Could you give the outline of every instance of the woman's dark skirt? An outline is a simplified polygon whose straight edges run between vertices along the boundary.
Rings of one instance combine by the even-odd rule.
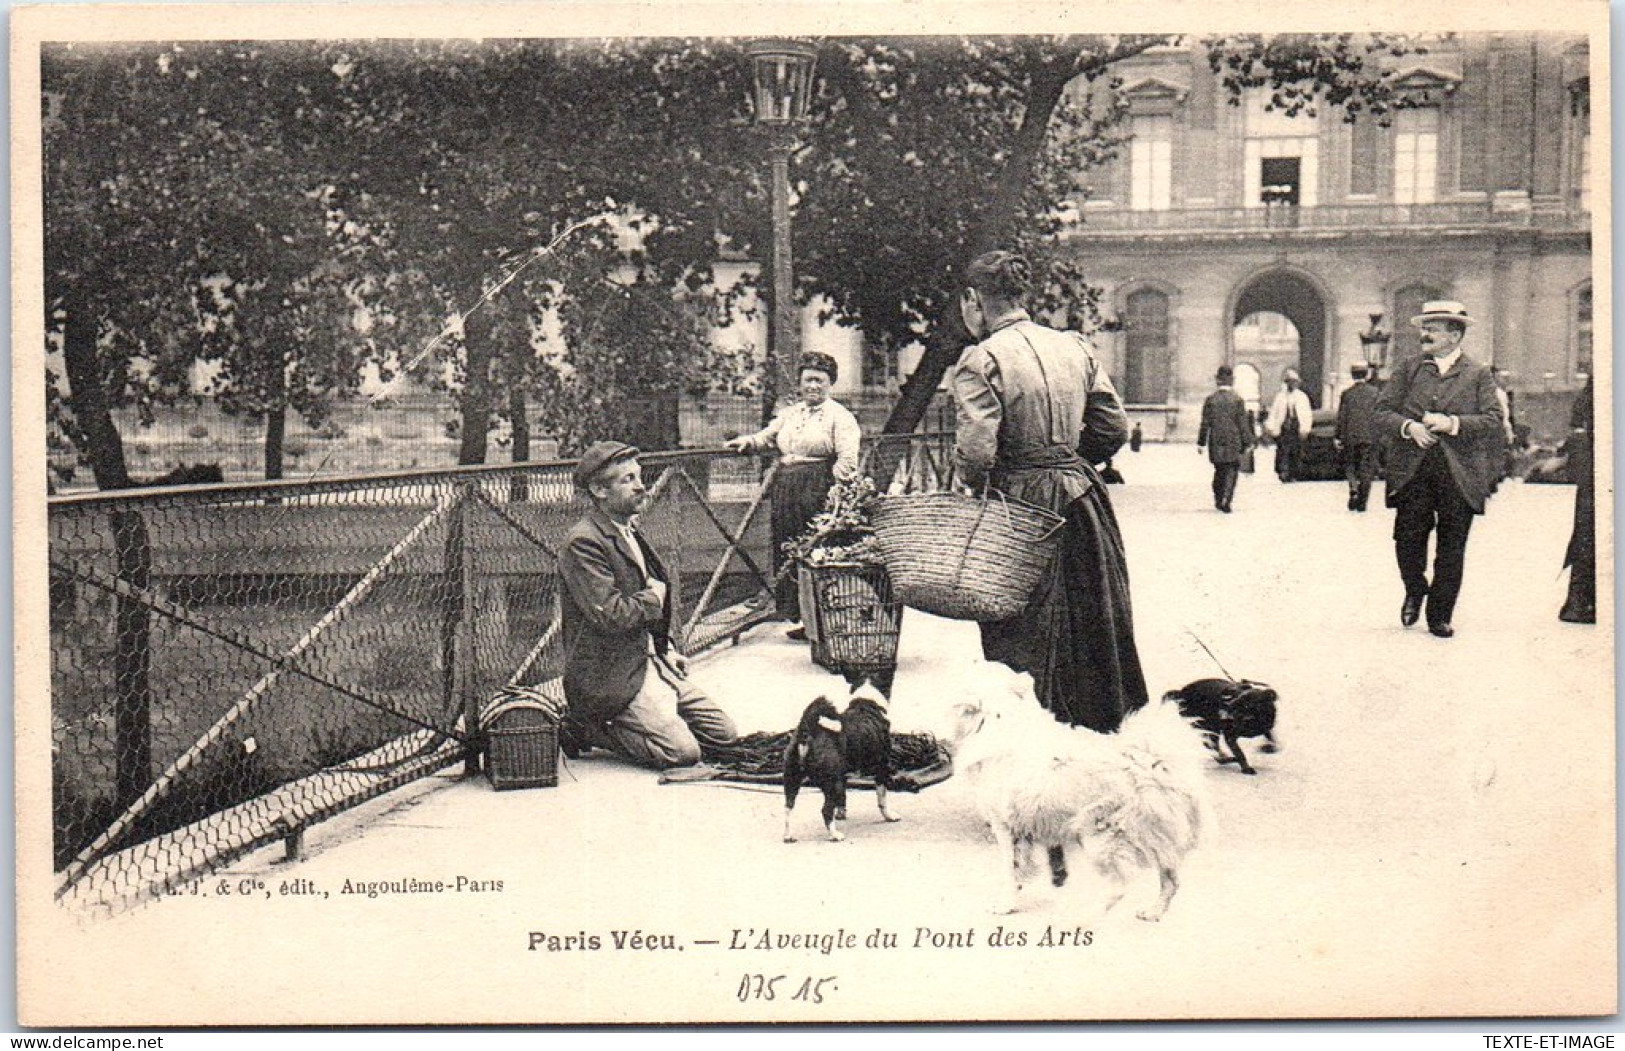
[[[981,624],[984,657],[1032,674],[1040,702],[1063,721],[1101,732],[1116,732],[1125,715],[1147,704],[1148,694],[1134,639],[1125,550],[1106,490],[1096,477],[1091,490],[1066,506],[1062,544],[1051,569],[1024,612],[1008,620]]]
[[[770,493],[771,506],[770,521],[774,573],[781,574],[786,559],[782,546],[804,533],[815,516],[824,509],[834,480],[832,460],[779,465]],[[792,571],[779,576],[774,595],[776,611],[783,618],[794,621],[801,620],[796,572]]]

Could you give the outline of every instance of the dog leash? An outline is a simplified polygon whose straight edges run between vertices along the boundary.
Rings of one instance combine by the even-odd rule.
[[[1196,641],[1225,676],[1228,679],[1232,681],[1238,681],[1224,666],[1200,637],[1193,630],[1186,628],[1187,633]]]

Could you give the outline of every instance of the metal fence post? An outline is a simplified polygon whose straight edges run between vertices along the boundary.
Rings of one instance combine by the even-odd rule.
[[[116,798],[120,808],[141,797],[151,778],[151,628],[148,608],[136,599],[120,595],[116,605],[116,645],[114,656],[115,706]],[[145,594],[150,584],[152,555],[148,531],[140,510],[120,508],[111,514],[118,578],[139,594]]]
[[[478,725],[478,706],[472,692],[474,655],[471,618],[467,615],[472,608],[472,562],[467,543],[467,517],[472,501],[473,486],[469,483],[458,483],[458,494],[449,514],[445,558],[445,572],[442,589],[444,613],[442,627],[443,710],[449,713],[461,709],[467,734],[472,742],[463,768],[466,776],[478,775],[483,744]]]

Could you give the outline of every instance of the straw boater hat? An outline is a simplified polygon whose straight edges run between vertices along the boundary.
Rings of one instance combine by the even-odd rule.
[[[1421,313],[1411,319],[1411,325],[1419,327],[1425,322],[1432,320],[1445,320],[1459,322],[1464,325],[1470,325],[1473,321],[1462,302],[1439,300],[1425,302]]]

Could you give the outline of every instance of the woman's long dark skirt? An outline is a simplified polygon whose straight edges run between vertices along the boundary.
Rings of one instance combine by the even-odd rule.
[[[815,462],[779,465],[770,493],[770,522],[774,573],[779,575],[786,560],[782,545],[804,533],[813,518],[824,509],[833,480],[833,462]],[[793,621],[801,621],[796,573],[792,571],[780,577],[775,589],[775,608],[780,616]]]
[[[1120,531],[1104,488],[1097,480],[1092,490],[1068,505],[1061,546],[1050,572],[1023,613],[1008,620],[981,624],[984,657],[1033,674],[1039,701],[1063,721],[1101,732],[1116,732],[1125,715],[1147,704],[1148,694],[1134,639],[1126,559]]]

